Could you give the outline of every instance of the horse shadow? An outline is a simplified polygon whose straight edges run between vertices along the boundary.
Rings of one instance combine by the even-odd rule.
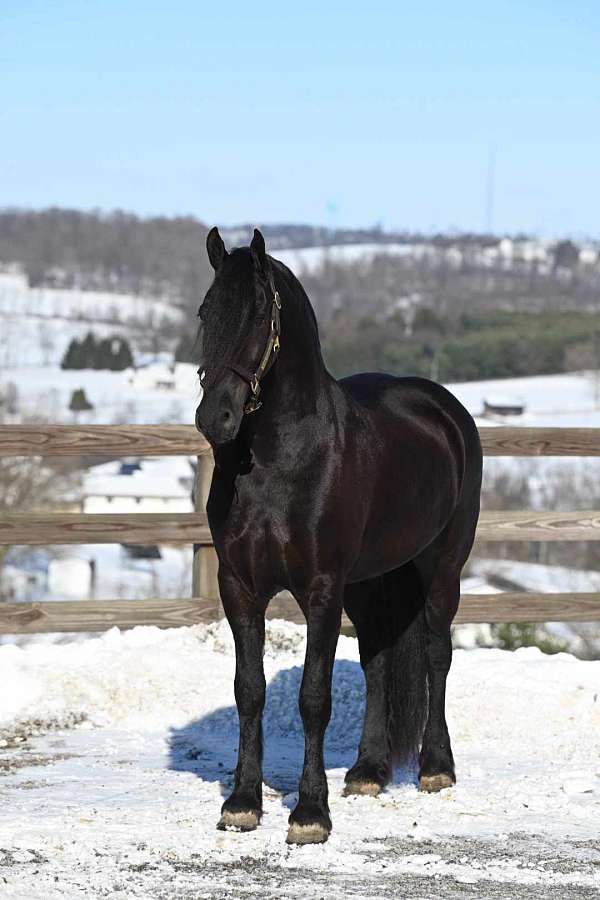
[[[295,666],[279,671],[267,685],[263,725],[264,748],[263,759],[263,780],[266,786],[283,796],[296,792],[302,768],[304,751],[304,732],[298,706],[298,697],[303,671],[303,666]],[[237,757],[239,728],[236,706],[232,705],[217,709],[178,728],[172,728],[169,735],[169,768],[175,771],[193,773],[204,781],[219,783],[222,795],[227,796],[232,788]],[[335,661],[332,684],[332,714],[323,745],[326,769],[347,769],[355,762],[362,728],[365,700],[364,676],[358,662],[343,659]],[[403,769],[396,773],[395,782],[415,782],[413,769]]]

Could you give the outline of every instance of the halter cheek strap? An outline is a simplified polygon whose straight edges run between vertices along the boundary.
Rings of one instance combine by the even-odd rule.
[[[251,394],[244,407],[244,413],[248,414],[257,410],[262,406],[262,402],[259,398],[261,391],[260,381],[268,372],[276,360],[280,349],[281,325],[280,320],[281,300],[271,275],[269,279],[269,283],[272,293],[271,319],[269,335],[266,346],[256,370],[253,372],[243,366],[233,363],[227,366],[249,384]]]

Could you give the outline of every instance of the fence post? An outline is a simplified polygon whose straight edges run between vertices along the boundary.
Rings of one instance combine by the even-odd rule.
[[[213,600],[219,600],[218,578],[217,580],[218,564],[217,556],[213,547],[194,544],[192,583],[192,593],[194,597],[200,597]],[[212,453],[208,452],[197,457],[197,464],[194,489],[194,504],[196,512],[204,512],[208,498],[214,465]]]

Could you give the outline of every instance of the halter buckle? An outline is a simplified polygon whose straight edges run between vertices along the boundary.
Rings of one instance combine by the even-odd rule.
[[[256,395],[252,395],[245,404],[244,409],[244,414],[250,414],[260,409],[262,405],[262,401],[260,401]]]

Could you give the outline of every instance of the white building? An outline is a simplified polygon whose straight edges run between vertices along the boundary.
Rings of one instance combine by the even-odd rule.
[[[191,496],[193,484],[193,472],[191,458],[181,457],[166,457],[139,460],[119,460],[93,467],[84,479],[82,494],[82,512],[87,513],[163,513],[167,512],[184,513],[193,511]]]

